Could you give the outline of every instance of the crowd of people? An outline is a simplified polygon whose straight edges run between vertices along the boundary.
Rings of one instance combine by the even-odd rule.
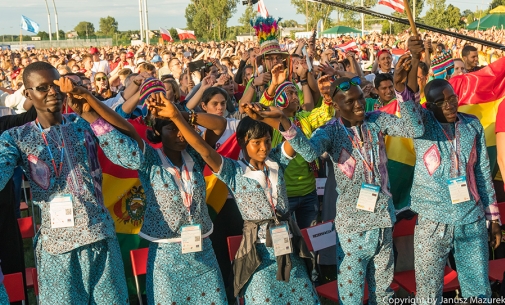
[[[14,273],[23,254],[15,218],[20,189],[15,187],[23,172],[31,187],[32,200],[41,210],[41,226],[35,242],[41,304],[126,304],[130,302],[114,223],[103,203],[102,174],[97,155],[98,146],[112,163],[137,172],[146,196],[146,207],[140,237],[149,241],[146,290],[148,304],[233,304],[235,296],[243,297],[245,304],[320,304],[314,285],[314,254],[309,251],[299,230],[333,218],[337,239],[330,265],[335,265],[340,304],[362,304],[365,282],[368,286],[369,304],[386,304],[394,295],[390,287],[394,273],[393,226],[402,217],[394,205],[388,173],[387,141],[397,137],[412,139],[416,157],[409,209],[401,211],[417,215],[414,254],[418,304],[442,303],[443,270],[451,251],[454,255],[462,296],[487,300],[492,296],[488,275],[489,250],[499,248],[502,239],[500,218],[483,128],[477,117],[458,112],[458,97],[448,80],[454,76],[471,73],[502,58],[504,52],[428,32],[415,37],[406,32],[400,35],[371,34],[361,38],[277,39],[277,20],[259,17],[254,23],[258,41],[193,42],[152,45],[101,47],[0,52],[0,132],[1,202],[0,235],[0,304],[7,302],[2,273]],[[229,194],[221,212],[227,218],[212,222],[207,208],[204,170],[206,166],[227,185]],[[501,103],[496,121],[498,164],[505,171],[505,103]],[[503,29],[463,33],[502,44],[505,39]],[[323,205],[316,191],[316,180],[325,164],[330,164]],[[218,154],[217,149],[232,138],[241,149],[239,159]],[[225,237],[242,234],[242,241],[231,266]],[[397,103],[398,115],[386,112],[384,107]]]

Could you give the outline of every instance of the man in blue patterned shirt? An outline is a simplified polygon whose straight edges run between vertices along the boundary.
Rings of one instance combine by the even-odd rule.
[[[128,297],[122,261],[113,221],[104,205],[101,187],[101,169],[95,154],[99,144],[108,158],[117,164],[134,170],[140,166],[143,156],[141,149],[143,143],[140,138],[136,141],[122,134],[119,130],[126,132],[132,126],[120,117],[116,118],[118,123],[117,129],[100,117],[119,116],[111,110],[100,113],[93,112],[88,104],[94,97],[83,88],[76,89],[69,79],[61,78],[57,70],[46,62],[36,62],[26,67],[23,74],[26,98],[32,101],[37,113],[37,120],[4,132],[0,137],[0,167],[4,171],[0,177],[0,190],[4,187],[18,164],[23,168],[30,183],[34,202],[41,209],[42,223],[36,238],[36,254],[40,292],[40,303],[45,304],[128,304]],[[61,115],[61,109],[66,93],[68,104],[79,114]]]
[[[418,107],[413,101],[400,103],[400,117],[381,112],[365,113],[365,101],[363,93],[359,86],[359,78],[348,79],[344,77],[336,80],[331,86],[330,97],[336,110],[340,112],[341,118],[316,130],[309,140],[295,125],[282,133],[292,146],[306,161],[311,162],[324,153],[328,153],[334,165],[335,179],[339,196],[336,203],[337,259],[339,300],[341,304],[361,304],[366,280],[369,287],[369,304],[381,304],[393,296],[393,292],[390,288],[393,276],[392,227],[395,220],[395,215],[387,171],[387,159],[384,142],[384,135],[416,137],[421,136],[424,131],[423,126],[410,123],[420,121]],[[282,126],[287,126],[291,124],[287,118],[281,118]],[[269,112],[263,112],[266,117]]]
[[[414,138],[414,146],[416,153],[416,163],[411,193],[412,201],[411,209],[419,214],[414,236],[415,271],[417,287],[416,304],[440,304],[442,300],[444,269],[449,253],[453,251],[463,298],[475,297],[483,299],[492,297],[488,276],[488,236],[486,226],[486,219],[490,222],[492,234],[491,247],[499,246],[501,237],[499,214],[492,182],[483,127],[477,117],[458,112],[458,98],[449,82],[440,78],[428,83],[424,90],[426,98],[426,109],[421,109],[422,122],[426,128],[423,136]],[[416,73],[418,61],[404,57],[399,61],[405,61],[405,65],[395,71],[395,87],[399,100],[419,100],[418,90]],[[408,72],[408,87],[403,81]]]

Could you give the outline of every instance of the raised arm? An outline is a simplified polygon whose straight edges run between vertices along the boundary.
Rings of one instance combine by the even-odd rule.
[[[88,91],[82,87],[75,87],[70,79],[61,77],[59,81],[55,81],[55,84],[59,85],[62,93],[66,93],[69,101],[69,106],[84,119],[91,124],[101,117],[106,121],[117,129],[122,133],[128,136],[137,142],[139,149],[144,150],[144,143],[142,139],[138,134],[133,126],[113,110],[109,107],[99,101]]]
[[[168,119],[172,120],[174,122],[185,139],[202,157],[204,161],[208,164],[211,169],[215,172],[219,171],[222,163],[222,158],[188,123],[179,110],[171,103],[158,93],[150,96],[148,100],[149,109],[152,115],[156,117]]]
[[[209,75],[204,78],[203,79],[198,90],[191,98],[186,104],[186,108],[191,109],[195,109],[193,108],[197,107],[200,102],[202,97],[205,90],[211,87],[214,83],[213,76]]]
[[[274,129],[278,130],[282,125],[282,130],[291,128],[291,122],[284,114],[280,108],[272,106],[266,106],[259,103],[255,103],[253,104],[249,104],[245,107],[245,111],[248,115],[250,117],[255,120],[260,121],[270,126]],[[295,150],[291,146],[289,142],[285,141],[283,145],[284,152],[291,158],[295,156],[296,154]]]

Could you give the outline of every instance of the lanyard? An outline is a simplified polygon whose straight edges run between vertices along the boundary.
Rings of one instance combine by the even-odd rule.
[[[366,158],[363,155],[361,151],[361,147],[358,146],[358,145],[351,136],[340,118],[339,122],[343,128],[352,144],[354,148],[358,153],[369,172],[368,171],[370,182],[372,182],[373,172],[373,150],[371,149],[369,150],[370,162],[371,163],[367,162]],[[370,140],[371,138],[371,134],[369,129],[368,131],[368,136]]]
[[[273,202],[273,193],[271,181],[269,178],[269,175],[270,171],[267,165],[265,163],[264,165],[264,169],[261,171],[264,173],[266,182],[266,186],[265,193],[273,211],[274,217],[275,219],[276,217],[276,210],[275,206]],[[247,161],[244,159],[242,159],[245,164],[251,169],[255,171],[257,171],[258,170]]]
[[[36,123],[41,133],[41,135],[46,146],[46,148],[51,158],[51,162],[53,166],[53,168],[57,177],[61,174],[62,170],[64,153],[65,146],[64,143],[63,138],[62,136],[62,141],[60,151],[60,156],[59,171],[56,165],[56,163],[48,143],[46,135],[43,130],[37,117],[36,122]]]
[[[458,172],[458,176],[459,174],[459,158],[457,150],[457,144],[456,129],[456,125],[455,127],[454,134],[454,138],[455,139],[451,140],[441,124],[436,120],[437,123],[441,129],[444,135],[447,139],[451,148],[451,149],[454,153],[456,162],[456,168]]]
[[[191,211],[192,197],[193,191],[190,176],[191,176],[189,171],[183,158],[182,172],[175,166],[173,164],[169,158],[163,153],[170,167],[175,173],[176,179],[174,179],[178,187],[182,197],[184,206],[186,207],[190,221],[192,221]]]

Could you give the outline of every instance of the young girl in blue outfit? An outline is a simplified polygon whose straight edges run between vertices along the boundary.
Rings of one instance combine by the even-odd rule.
[[[146,287],[148,304],[205,304],[228,305],[222,277],[209,237],[213,230],[213,226],[205,200],[206,194],[206,187],[203,174],[205,163],[202,158],[188,143],[173,121],[150,117],[152,129],[148,131],[147,138],[153,145],[161,143],[162,147],[157,149],[147,144],[142,145],[143,157],[138,173],[143,186],[147,204],[144,216],[144,222],[139,235],[150,241],[147,266]],[[210,145],[214,145],[226,128],[226,119],[217,116],[205,114],[184,113],[184,119],[206,128],[205,139]],[[93,103],[89,106],[99,113],[103,112],[104,105],[100,103]],[[129,130],[126,134],[133,138],[139,137],[136,131]],[[154,94],[164,95],[163,89],[151,88]]]
[[[304,263],[300,257],[310,257],[296,223],[292,222],[288,211],[288,203],[283,174],[294,152],[289,144],[285,143],[276,148],[271,148],[272,127],[247,117],[240,122],[237,131],[237,139],[244,155],[243,160],[237,161],[222,157],[214,150],[191,128],[177,108],[162,96],[157,96],[149,101],[151,113],[158,117],[168,118],[174,123],[191,146],[197,151],[219,179],[226,183],[234,196],[244,221],[243,239],[234,261],[234,283],[235,295],[244,295],[245,304],[320,304],[306,270]],[[255,115],[250,110],[248,115]]]

